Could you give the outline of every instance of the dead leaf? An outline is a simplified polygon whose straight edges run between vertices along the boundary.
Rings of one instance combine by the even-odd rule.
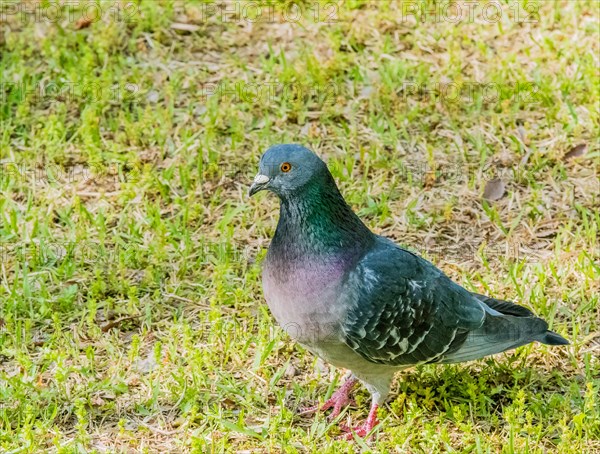
[[[237,407],[237,405],[235,401],[229,398],[226,398],[220,402],[220,403],[229,409],[233,409]]]
[[[586,143],[582,143],[575,146],[568,152],[564,155],[563,160],[567,161],[568,160],[574,158],[583,156],[586,152],[587,148],[587,144]]]
[[[86,28],[88,28],[92,23],[92,19],[88,17],[81,17],[75,24],[75,30],[80,30]]]
[[[505,183],[499,178],[494,178],[487,183],[484,190],[483,198],[489,201],[495,201],[500,199],[504,196],[506,189]]]
[[[374,88],[368,84],[361,89],[359,94],[358,99],[369,99],[373,93],[374,92]]]
[[[140,379],[138,375],[132,375],[126,380],[126,384],[131,387],[135,387],[140,385],[141,382]]]
[[[146,97],[147,101],[152,104],[154,104],[158,102],[160,97],[159,93],[156,91],[153,90],[149,91]]]
[[[154,370],[157,366],[154,355],[151,351],[145,359],[139,359],[134,362],[133,367],[136,371],[140,373],[145,374]]]
[[[424,175],[423,181],[424,183],[424,187],[428,189],[432,188],[435,185],[436,181],[436,172],[431,170],[432,171],[427,171]]]
[[[102,397],[98,396],[92,396],[92,397],[90,400],[92,405],[95,406],[100,407],[104,405],[106,403]]]
[[[536,232],[536,237],[539,238],[546,238],[555,237],[557,234],[557,229],[555,228],[551,228],[553,229],[540,230]]]
[[[196,25],[192,24],[184,23],[172,23],[171,25],[171,29],[172,29],[185,32],[190,32],[188,33],[194,32],[200,29],[200,27]]]
[[[289,364],[284,373],[284,376],[287,378],[292,378],[297,375],[298,375],[298,372],[296,368],[291,364]]]

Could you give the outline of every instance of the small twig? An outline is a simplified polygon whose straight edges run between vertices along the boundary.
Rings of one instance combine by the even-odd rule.
[[[81,191],[77,191],[76,194],[77,195],[81,197],[100,197],[104,196],[109,197],[116,196],[121,194],[121,191],[108,192],[101,192]]]
[[[106,333],[107,332],[118,325],[123,322],[141,317],[141,315],[138,315],[134,316],[129,316],[118,319],[112,322],[110,322],[105,325],[101,327],[101,331]]]
[[[198,304],[198,303],[192,300],[175,294],[169,293],[165,293],[164,296],[168,298],[174,299],[182,302]]]
[[[168,431],[152,426],[142,421],[139,421],[138,424],[147,428],[153,431],[162,435],[170,436],[180,432],[180,430],[176,430]]]

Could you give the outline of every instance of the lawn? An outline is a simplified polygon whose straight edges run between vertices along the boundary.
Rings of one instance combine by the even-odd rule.
[[[228,2],[223,8],[215,3],[158,1],[122,2],[44,2],[0,0],[0,453],[306,453],[370,452],[389,453],[600,453],[600,330],[599,171],[600,11],[596,1],[477,1],[461,6],[421,1]],[[569,347],[530,345],[492,358],[453,366],[422,366],[398,374],[389,402],[379,410],[382,427],[367,441],[340,441],[337,421],[297,415],[299,408],[329,396],[343,375],[294,343],[274,322],[261,294],[261,265],[278,219],[278,201],[265,193],[249,199],[246,193],[262,152],[274,143],[304,143],[327,161],[346,198],[370,228],[423,255],[468,289],[518,302],[549,321],[551,328],[572,341]],[[369,395],[363,387],[339,420],[361,422],[369,410]]]

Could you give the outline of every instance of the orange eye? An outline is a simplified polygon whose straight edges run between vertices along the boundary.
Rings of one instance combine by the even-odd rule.
[[[287,173],[291,170],[292,166],[290,163],[286,162],[284,162],[281,166],[280,168],[282,172]]]

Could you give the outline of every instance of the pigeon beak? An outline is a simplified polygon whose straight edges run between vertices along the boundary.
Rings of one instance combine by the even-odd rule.
[[[267,188],[269,181],[270,183],[270,179],[267,175],[258,174],[254,179],[254,180],[249,190],[249,196],[251,197],[258,192],[259,192]]]

